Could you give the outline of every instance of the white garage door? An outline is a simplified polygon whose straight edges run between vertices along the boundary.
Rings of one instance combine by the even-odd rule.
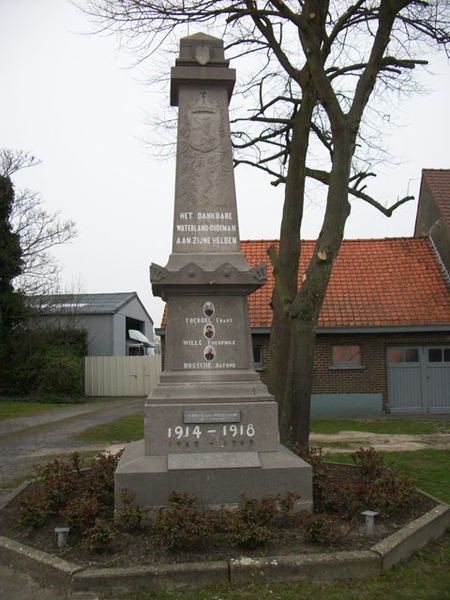
[[[391,413],[450,413],[450,345],[442,347],[394,347],[388,348],[388,397]]]

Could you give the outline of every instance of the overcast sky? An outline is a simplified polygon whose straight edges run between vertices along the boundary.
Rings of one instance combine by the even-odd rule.
[[[72,243],[54,252],[63,267],[63,286],[71,291],[98,292],[136,291],[158,326],[163,305],[161,300],[152,297],[148,271],[151,262],[166,265],[171,248],[175,161],[155,159],[144,140],[148,138],[148,115],[169,105],[169,95],[145,85],[145,65],[133,70],[128,68],[130,57],[119,53],[116,38],[82,35],[91,28],[86,18],[65,0],[0,0],[0,147],[29,151],[42,160],[41,165],[15,177],[16,188],[28,187],[41,193],[48,212],[61,211],[63,218],[75,220],[79,234]],[[403,126],[394,130],[388,142],[392,153],[402,164],[382,167],[371,190],[379,200],[387,202],[409,194],[418,195],[422,168],[450,168],[450,120],[448,106],[450,95],[450,64],[444,54],[431,58],[432,75],[424,75],[423,82],[430,90],[428,94],[403,101],[401,119]],[[240,167],[235,171],[241,239],[274,239],[278,237],[283,188],[273,188],[264,176]],[[354,206],[346,230],[346,238],[410,236],[413,231],[416,206],[414,201],[403,207],[389,220],[371,208]],[[313,238],[317,235],[321,208],[310,201],[302,238]],[[173,60],[167,62],[168,72]]]

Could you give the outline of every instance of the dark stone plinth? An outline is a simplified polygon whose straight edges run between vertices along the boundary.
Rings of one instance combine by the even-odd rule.
[[[118,496],[120,488],[130,488],[135,494],[135,501],[138,505],[149,508],[167,505],[172,492],[193,494],[204,504],[213,506],[238,504],[243,495],[255,498],[261,498],[266,496],[294,492],[300,495],[299,508],[310,511],[312,508],[312,486],[311,467],[281,445],[274,452],[246,453],[237,453],[233,455],[225,453],[210,453],[187,455],[171,455],[149,456],[145,454],[144,440],[127,445],[115,475],[116,508],[120,508],[121,504]]]

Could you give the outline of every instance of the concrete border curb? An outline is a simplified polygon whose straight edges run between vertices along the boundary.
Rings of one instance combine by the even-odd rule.
[[[196,563],[164,564],[141,567],[90,569],[74,574],[72,585],[74,591],[90,591],[99,592],[115,590],[124,592],[145,587],[145,591],[157,591],[169,589],[185,589],[211,585],[229,585],[229,566],[227,561],[216,561],[218,562]]]
[[[48,582],[55,586],[65,588],[71,586],[74,575],[84,568],[68,562],[57,557],[35,549],[10,539],[0,536],[0,563],[28,573],[36,580]]]
[[[411,557],[413,553],[427,545],[432,539],[436,539],[443,535],[446,529],[450,524],[450,506],[445,504],[439,504],[427,513],[405,526],[397,532],[384,540],[380,541],[371,548],[371,551],[379,555],[382,561],[382,571],[384,572],[390,569],[397,563],[406,561]]]
[[[244,558],[230,560],[230,584],[240,584],[258,581],[297,581],[305,579],[313,581],[333,581],[339,579],[360,579],[379,574],[381,570],[381,559],[369,550],[364,551],[351,551],[322,554],[309,554],[273,557],[266,557],[255,559]]]
[[[235,585],[259,581],[298,581],[304,579],[315,581],[332,581],[342,579],[361,579],[387,571],[396,564],[410,558],[414,552],[422,548],[432,540],[440,537],[450,525],[450,506],[434,498],[437,506],[389,537],[377,543],[370,550],[268,557],[255,559],[244,557],[223,561],[199,563],[162,564],[143,567],[90,569],[63,560],[4,537],[0,537],[0,563],[27,572],[34,578],[74,592],[101,592],[115,590],[126,591],[132,589],[145,588],[148,592],[166,589],[184,589],[216,584]],[[18,494],[17,490],[9,497],[10,501]]]

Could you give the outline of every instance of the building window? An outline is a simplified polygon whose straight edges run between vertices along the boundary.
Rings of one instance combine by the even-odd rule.
[[[262,353],[262,347],[260,346],[253,346],[254,367],[257,371],[259,368],[259,370],[263,368]]]
[[[419,362],[419,348],[405,348],[397,347],[389,349],[389,364],[410,363],[415,363]]]
[[[450,348],[428,348],[428,362],[433,363],[450,362]]]
[[[342,345],[338,346],[332,346],[332,368],[359,368],[362,366],[361,349],[361,345]]]

